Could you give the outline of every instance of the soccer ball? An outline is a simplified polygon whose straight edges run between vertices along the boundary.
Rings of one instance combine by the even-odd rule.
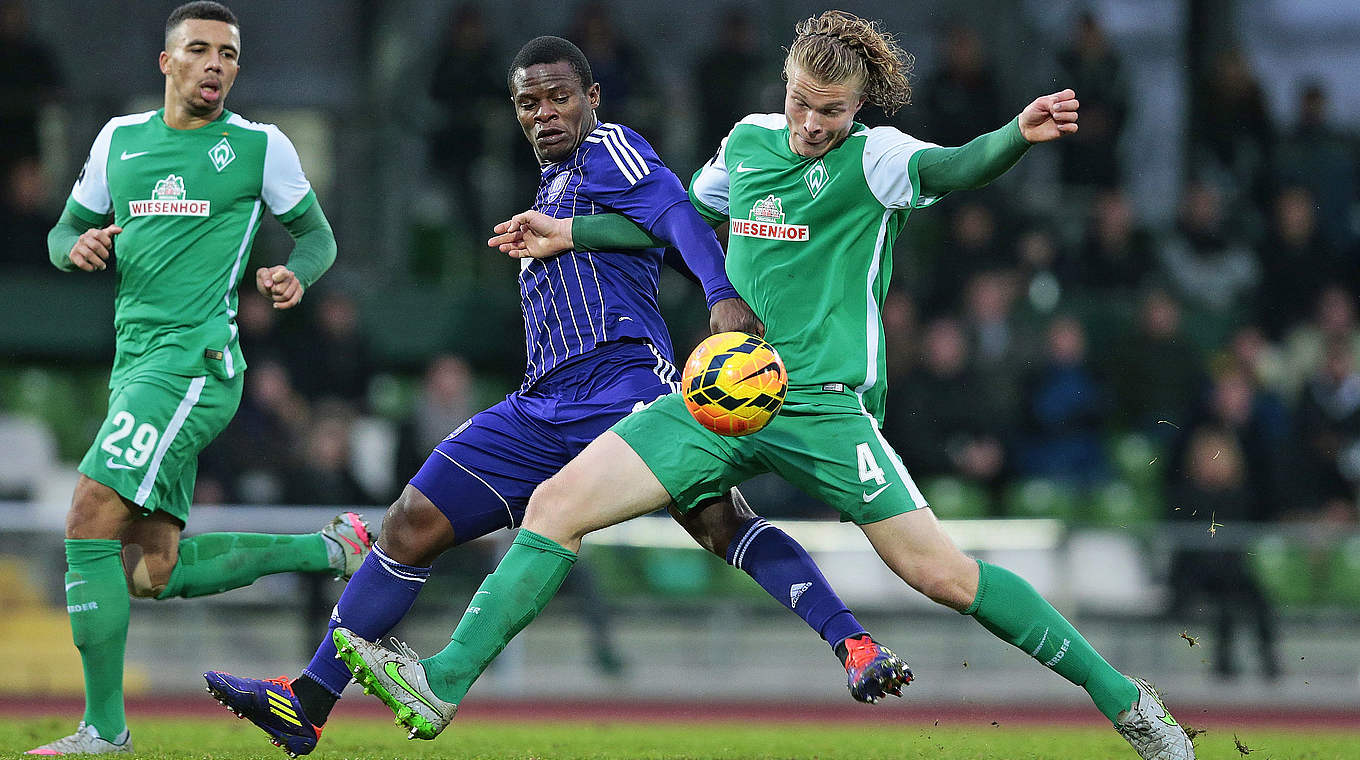
[[[775,349],[762,339],[743,332],[725,332],[712,335],[698,345],[687,360],[682,376],[681,390],[687,408],[699,423],[711,431],[728,436],[743,436],[760,430],[776,415],[783,402],[787,389],[787,375],[782,361]]]

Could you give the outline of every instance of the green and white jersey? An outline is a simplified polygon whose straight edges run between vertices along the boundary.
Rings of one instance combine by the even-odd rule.
[[[920,197],[916,161],[922,148],[935,147],[889,127],[869,128],[856,122],[845,142],[818,159],[803,158],[790,149],[788,126],[784,114],[756,114],[736,124],[712,160],[696,173],[690,187],[691,200],[702,214],[715,221],[730,220],[726,270],[730,281],[766,326],[766,336],[785,361],[789,379],[788,402],[861,406],[881,421],[885,370],[884,341],[880,309],[891,279],[892,247],[910,212],[938,199]]]
[[[266,207],[284,223],[303,214],[316,200],[293,145],[275,125],[254,123],[226,110],[218,120],[194,130],[170,129],[159,110],[113,118],[100,131],[67,202],[67,210],[88,223],[103,226],[111,219],[124,230],[114,239],[116,356],[110,382],[112,388],[143,370],[197,377],[209,373],[222,378],[232,378],[245,368],[235,321],[238,287]]]

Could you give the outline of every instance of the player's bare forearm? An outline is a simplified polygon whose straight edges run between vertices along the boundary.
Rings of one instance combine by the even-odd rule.
[[[1031,143],[1047,142],[1078,131],[1077,125],[1079,104],[1074,91],[1070,89],[1064,90],[1037,98],[1024,108],[1018,118],[1019,125],[1023,138]]]

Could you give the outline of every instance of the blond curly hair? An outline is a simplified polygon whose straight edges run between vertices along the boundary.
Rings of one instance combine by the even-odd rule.
[[[788,49],[784,67],[785,79],[795,67],[820,82],[854,85],[868,101],[891,114],[911,101],[911,87],[908,80],[915,58],[900,47],[892,34],[883,30],[877,21],[866,20],[841,10],[830,10],[816,17],[805,19],[795,26],[796,39]]]

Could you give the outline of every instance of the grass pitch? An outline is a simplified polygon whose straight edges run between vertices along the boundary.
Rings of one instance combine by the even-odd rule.
[[[1098,760],[1133,760],[1133,752],[1112,730],[1021,725],[895,726],[803,724],[747,725],[702,723],[654,725],[589,722],[457,722],[435,741],[407,741],[399,728],[387,722],[339,718],[329,727],[312,759],[335,760],[354,758],[446,758],[450,760],[718,760]],[[150,759],[210,758],[214,760],[285,760],[283,752],[269,744],[263,733],[247,722],[224,719],[156,719],[133,717],[135,757]],[[1242,727],[1210,731],[1198,738],[1199,760],[1241,760],[1244,748],[1255,758],[1282,760],[1339,760],[1360,758],[1360,727],[1355,731],[1283,731]],[[20,758],[25,750],[74,730],[70,718],[0,719],[0,758]]]

